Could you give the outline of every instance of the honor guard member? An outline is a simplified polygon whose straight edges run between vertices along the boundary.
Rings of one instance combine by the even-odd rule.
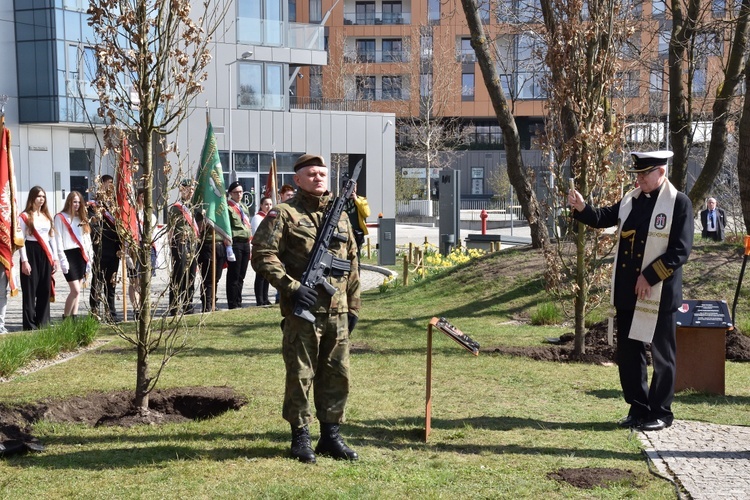
[[[90,308],[93,314],[100,315],[99,306],[103,298],[105,302],[105,310],[102,317],[107,321],[118,322],[115,301],[117,273],[120,266],[121,241],[117,232],[116,220],[113,214],[112,205],[114,198],[114,178],[109,175],[103,175],[94,200],[88,203],[88,216],[91,229],[93,254],[92,277],[89,301]]]
[[[357,248],[351,225],[345,213],[341,216],[329,250],[336,257],[350,262],[350,271],[333,272],[328,281],[336,290],[333,296],[306,286],[299,282],[306,268],[327,207],[332,198],[327,189],[328,170],[321,156],[305,154],[294,165],[294,179],[299,189],[293,198],[269,211],[254,236],[252,264],[255,271],[263,275],[281,294],[283,342],[282,351],[286,369],[286,378],[282,417],[291,424],[291,456],[303,462],[314,463],[318,454],[345,460],[358,460],[358,455],[345,444],[339,432],[339,426],[344,420],[349,388],[349,336],[356,324],[360,306],[360,284],[358,270]],[[313,420],[308,395],[313,384],[316,416],[321,426],[321,436],[313,452],[308,426]],[[295,303],[315,316],[314,324],[293,314]]]
[[[693,240],[693,223],[692,206],[688,197],[673,186],[666,177],[667,161],[674,155],[669,150],[645,153],[632,153],[634,164],[628,172],[637,174],[638,187],[629,192],[615,205],[596,209],[586,204],[581,194],[574,189],[568,193],[568,204],[575,209],[573,218],[596,229],[617,226],[617,244],[613,269],[611,300],[617,320],[617,362],[625,401],[630,405],[629,414],[618,423],[622,427],[636,427],[646,431],[661,430],[674,422],[671,407],[675,386],[676,312],[682,301],[682,266],[688,260]],[[651,343],[653,366],[652,382],[648,387],[646,352],[646,343]]]
[[[194,310],[193,304],[194,286],[197,269],[197,248],[200,235],[198,227],[193,215],[191,201],[194,189],[193,181],[189,179],[182,179],[179,187],[180,199],[170,206],[169,210],[170,244],[172,263],[172,272],[170,278],[169,303],[169,315],[175,315],[180,311],[185,314],[192,314]]]
[[[232,236],[232,244],[235,260],[228,263],[226,283],[226,294],[229,309],[242,308],[242,293],[245,278],[250,260],[251,250],[250,242],[251,238],[251,217],[248,209],[241,201],[244,192],[241,184],[236,180],[230,184],[228,190],[228,203]]]

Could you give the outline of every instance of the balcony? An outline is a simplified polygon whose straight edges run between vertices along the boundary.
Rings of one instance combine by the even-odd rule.
[[[243,44],[315,50],[325,51],[324,40],[324,27],[318,24],[289,23],[285,21],[240,17],[237,21],[237,42]]]
[[[395,87],[390,89],[372,89],[362,88],[355,91],[357,100],[370,101],[410,101],[410,93],[408,87],[403,87],[401,88]]]
[[[353,64],[356,63],[362,64],[367,63],[396,63],[409,62],[410,58],[409,51],[403,50],[365,50],[363,51],[347,51],[344,56],[344,62]]]
[[[344,25],[406,25],[411,24],[411,12],[405,12],[397,13],[389,12],[380,11],[366,12],[344,11]]]
[[[277,110],[285,110],[286,100],[286,96],[282,94],[259,94],[243,92],[241,88],[238,105],[239,109]]]

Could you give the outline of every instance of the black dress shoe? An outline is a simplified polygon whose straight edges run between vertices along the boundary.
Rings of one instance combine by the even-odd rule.
[[[626,428],[639,427],[642,423],[642,419],[639,418],[632,415],[629,415],[619,421],[618,424],[619,427]]]
[[[660,419],[656,419],[644,423],[640,425],[640,430],[645,431],[656,431],[664,429],[670,426],[672,424]]]

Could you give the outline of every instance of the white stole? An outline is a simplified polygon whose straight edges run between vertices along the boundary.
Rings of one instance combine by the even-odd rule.
[[[641,269],[645,268],[666,251],[673,218],[674,206],[678,191],[669,181],[665,179],[665,185],[659,192],[651,217]],[[648,343],[652,341],[655,331],[662,291],[662,280],[651,287],[651,297],[637,300],[628,338]],[[641,188],[636,188],[625,195],[621,201],[618,216],[617,244],[615,251],[610,298],[611,305],[608,326],[609,343],[612,344],[613,336],[614,298],[615,275],[617,270],[617,260],[621,238],[622,226],[631,212],[633,199],[637,198],[642,192]]]

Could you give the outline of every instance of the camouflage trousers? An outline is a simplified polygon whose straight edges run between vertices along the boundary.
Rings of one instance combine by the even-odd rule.
[[[349,392],[349,338],[347,313],[339,314],[316,314],[316,322],[312,324],[291,314],[285,318],[284,324],[282,353],[286,368],[285,392],[282,415],[293,427],[300,427],[311,423],[313,419],[309,399],[309,390],[312,386],[317,420],[326,423],[339,423],[344,421],[345,407]]]

